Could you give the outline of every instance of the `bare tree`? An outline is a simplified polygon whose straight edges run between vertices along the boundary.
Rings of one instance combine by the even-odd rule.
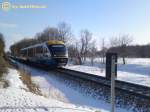
[[[80,50],[80,54],[82,62],[86,60],[86,56],[89,49],[90,42],[92,38],[92,33],[91,33],[87,30],[82,30],[80,33],[80,43],[81,41]]]
[[[81,49],[79,46],[80,46],[78,40],[75,45],[76,54],[75,54],[77,58],[76,59],[76,64],[80,64],[81,66],[82,62]]]
[[[66,43],[69,42],[70,38],[72,37],[71,26],[64,22],[60,22],[58,25],[58,29],[59,37],[60,40]]]
[[[75,62],[74,63],[74,64],[79,65],[83,64],[82,63],[80,51],[81,49],[80,50],[80,45],[79,41],[76,41],[72,46],[71,44],[68,48],[69,59],[70,57],[71,61]]]
[[[133,39],[130,37],[128,36],[130,35],[122,35],[124,36],[120,36],[119,39],[120,46],[121,50],[120,48],[123,60],[123,64],[125,64],[126,51],[126,47],[131,43],[132,43]]]
[[[48,27],[39,35],[38,40],[39,40],[43,42],[50,40],[59,40],[59,33],[57,28],[53,27]]]
[[[87,56],[88,58],[88,55],[91,49],[92,35],[88,30],[82,30],[80,33],[80,39],[75,41],[74,43],[76,43],[70,47],[69,50],[69,55],[71,55],[71,57],[75,57],[75,60],[76,64],[83,64],[85,62],[86,58]]]
[[[127,33],[127,35],[119,35],[119,37],[111,38],[110,41],[111,47],[118,47],[119,49],[118,48],[119,53],[123,60],[123,64],[125,64],[125,58],[127,54],[126,47],[132,43],[133,39],[134,38],[130,37]]]
[[[94,64],[94,60],[96,56],[97,50],[95,43],[95,41],[94,39],[91,43],[89,50],[89,58],[90,56],[92,67]]]
[[[105,57],[107,50],[107,48],[105,46],[105,40],[106,39],[102,38],[102,44],[101,48],[102,60],[103,65],[105,62]]]

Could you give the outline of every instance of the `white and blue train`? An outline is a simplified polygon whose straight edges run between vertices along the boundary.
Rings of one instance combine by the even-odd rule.
[[[49,41],[39,44],[34,45],[21,49],[21,54],[20,58],[24,60],[32,62],[36,64],[44,65],[54,67],[61,66],[65,66],[67,64],[68,58],[68,54],[67,49],[65,45],[62,41]]]

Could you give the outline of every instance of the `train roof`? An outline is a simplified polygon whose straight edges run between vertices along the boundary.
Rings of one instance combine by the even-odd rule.
[[[47,43],[48,45],[57,44],[64,44],[64,42],[62,41],[55,40],[51,41],[48,41]]]
[[[49,41],[48,41],[38,44],[33,45],[22,49],[20,50],[26,50],[27,49],[36,47],[41,46],[44,44],[52,45],[57,44],[64,44],[64,42],[62,41],[55,40],[51,40]]]

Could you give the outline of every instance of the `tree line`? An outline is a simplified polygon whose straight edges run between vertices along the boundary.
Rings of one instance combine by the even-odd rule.
[[[87,58],[90,59],[92,65],[93,65],[95,58],[99,57],[102,58],[102,63],[105,63],[105,60],[106,52],[114,52],[118,53],[119,57],[122,57],[123,63],[124,65],[126,61],[125,60],[126,57],[150,57],[150,53],[148,52],[150,49],[150,45],[142,45],[144,46],[136,45],[132,45],[133,39],[130,35],[126,34],[116,36],[109,39],[109,42],[106,43],[104,38],[102,38],[100,44],[102,49],[98,50],[96,43],[97,40],[93,39],[93,35],[92,34],[88,29],[84,29],[80,31],[78,38],[74,38],[71,27],[70,25],[64,22],[62,22],[58,24],[57,27],[49,27],[45,28],[42,32],[37,33],[33,38],[25,38],[13,44],[10,48],[12,55],[19,56],[20,54],[20,49],[36,44],[44,42],[50,40],[59,40],[63,41],[66,45],[68,49],[69,59],[76,63],[74,64],[84,64],[82,63],[86,62]],[[109,43],[109,48],[108,46]]]
[[[7,64],[5,60],[4,61],[5,55],[5,51],[4,53],[5,49],[5,44],[4,37],[2,33],[0,33],[0,75],[1,77],[3,73],[7,72]]]
[[[150,58],[150,51],[149,53],[150,49],[150,44],[146,44],[148,45],[132,45],[126,46],[125,51],[126,58],[127,57],[135,58],[133,57],[140,58]],[[109,49],[111,51],[116,52],[120,55],[119,56],[123,55],[121,51],[120,52],[120,47],[113,47]]]

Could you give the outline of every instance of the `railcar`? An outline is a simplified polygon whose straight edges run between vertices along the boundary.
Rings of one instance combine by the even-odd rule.
[[[21,49],[21,58],[24,60],[32,62],[36,64],[45,65],[52,67],[56,67],[65,66],[67,64],[68,58],[68,53],[67,49],[65,45],[62,41],[49,41],[39,44],[34,45]]]

